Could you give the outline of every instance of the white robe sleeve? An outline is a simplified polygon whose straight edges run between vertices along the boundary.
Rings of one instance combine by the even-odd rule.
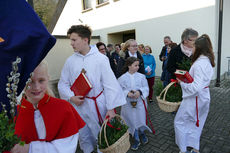
[[[144,75],[141,75],[141,85],[140,89],[137,90],[141,90],[142,94],[143,97],[146,98],[148,97],[149,93],[149,88],[147,80]]]
[[[58,83],[58,89],[60,97],[60,98],[65,100],[70,101],[70,98],[75,95],[74,94],[70,89],[71,85],[71,83],[69,79],[71,78],[70,74],[71,76],[69,68],[69,63],[68,61],[70,60],[67,60],[62,70],[60,79]]]
[[[129,90],[127,86],[127,81],[124,79],[126,78],[123,74],[122,76],[118,78],[118,81],[122,89],[125,96],[126,98],[128,96]]]
[[[126,102],[126,100],[121,88],[110,66],[108,58],[104,60],[106,61],[102,63],[104,65],[101,65],[101,81],[104,89],[104,93],[106,101],[106,106],[108,110],[110,110],[122,105],[124,105]]]
[[[212,75],[212,68],[209,68],[211,67],[206,64],[208,63],[201,63],[203,64],[197,63],[199,64],[194,65],[193,69],[194,73],[193,79],[195,80],[191,83],[187,83],[181,82],[181,85],[180,83],[183,92],[181,93],[183,93],[182,97],[185,98],[192,96],[196,96],[198,93],[199,92],[205,88],[205,87],[209,85]],[[207,66],[204,66],[205,65]]]
[[[79,133],[76,134],[66,138],[60,139],[55,140],[50,142],[36,141],[31,142],[30,144],[29,153],[75,153],[76,151],[79,135]]]
[[[40,141],[32,141],[30,144],[29,153],[75,153],[77,147],[79,135],[79,133],[77,133],[73,135],[65,138],[59,139],[54,140],[50,142]],[[43,118],[39,110],[36,110],[34,114],[34,117],[35,125],[39,139],[43,139],[46,138],[46,130]]]

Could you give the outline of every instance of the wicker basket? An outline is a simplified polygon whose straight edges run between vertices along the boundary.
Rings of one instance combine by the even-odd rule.
[[[165,111],[166,112],[172,112],[177,111],[177,110],[179,107],[181,102],[169,102],[165,100],[166,96],[166,94],[168,90],[175,82],[172,82],[166,86],[161,92],[159,96],[156,97],[158,104],[161,110]],[[163,99],[160,99],[160,97],[161,97],[164,92]]]
[[[105,126],[104,131],[104,136],[106,143],[108,147],[104,149],[100,149],[101,152],[106,153],[125,153],[129,150],[130,146],[129,138],[129,134],[128,129],[126,133],[113,144],[109,146],[108,141],[106,135],[106,128],[108,120],[109,119],[106,119],[101,127],[100,131],[99,136],[100,137],[99,144],[101,144],[101,135],[103,127]],[[116,117],[118,117],[125,122],[119,115],[116,115]]]

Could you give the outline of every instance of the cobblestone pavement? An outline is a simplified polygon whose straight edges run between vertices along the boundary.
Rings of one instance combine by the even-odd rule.
[[[223,80],[220,87],[214,87],[214,83],[210,85],[211,96],[211,100],[210,111],[207,119],[201,136],[200,149],[200,153],[230,153],[230,80]],[[128,153],[178,153],[179,149],[175,143],[175,136],[173,124],[175,114],[169,113],[164,112],[160,110],[157,104],[156,99],[154,99],[154,102],[149,104],[148,110],[151,117],[152,122],[156,131],[156,134],[146,133],[149,139],[149,143],[145,145],[140,145],[139,149],[136,151],[129,150]],[[78,148],[77,153],[82,153]]]

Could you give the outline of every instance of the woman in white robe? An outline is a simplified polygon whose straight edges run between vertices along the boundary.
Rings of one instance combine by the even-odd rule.
[[[144,99],[146,107],[147,107],[146,97],[147,97],[149,93],[149,89],[147,81],[145,75],[142,74],[138,72],[137,71],[139,67],[139,61],[137,58],[133,57],[129,57],[126,62],[126,66],[128,67],[128,72],[127,72],[121,76],[118,80],[121,86],[126,97],[127,103],[121,107],[121,115],[129,127],[129,131],[132,136],[134,137],[135,141],[131,149],[136,150],[137,150],[140,143],[138,131],[143,136],[144,134],[145,139],[146,139],[144,143],[147,143],[147,138],[144,133],[144,130],[148,130],[151,132],[150,128],[146,125],[146,115],[145,108],[143,102]],[[137,103],[135,107],[131,106],[131,101],[137,101]],[[138,96],[131,97],[136,94],[138,94]]]
[[[210,39],[207,35],[203,35],[195,41],[195,46],[193,50],[194,53],[193,58],[193,63],[191,68],[189,72],[192,77],[195,80],[191,83],[185,83],[178,80],[181,86],[183,95],[182,94],[183,99],[175,118],[174,123],[176,142],[180,149],[180,152],[188,152],[186,147],[191,147],[194,149],[190,152],[194,153],[199,152],[200,142],[200,137],[209,111],[210,101],[210,92],[208,87],[210,83],[213,73],[213,68],[215,65],[214,60],[214,56]],[[198,107],[196,104],[196,97],[197,101]]]

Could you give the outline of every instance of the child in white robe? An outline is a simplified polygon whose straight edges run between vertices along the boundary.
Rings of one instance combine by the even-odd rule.
[[[66,100],[72,103],[74,107],[86,123],[86,126],[80,130],[79,135],[79,141],[80,147],[84,153],[91,153],[97,145],[97,140],[100,126],[107,115],[110,119],[115,116],[114,108],[122,105],[126,103],[124,95],[120,86],[110,66],[108,57],[100,53],[95,45],[89,45],[91,36],[91,30],[88,26],[82,25],[74,25],[69,28],[67,33],[70,39],[71,43],[74,50],[74,54],[69,57],[66,61],[62,70],[61,76],[59,81],[58,86],[59,93],[61,98]],[[86,72],[86,75],[93,87],[86,96],[82,95],[78,96],[75,96],[73,90],[72,92],[70,88],[76,79],[79,75],[83,68]]]
[[[194,45],[193,52],[192,66],[189,72],[192,77],[195,80],[191,83],[185,83],[178,80],[181,86],[183,95],[183,99],[175,118],[174,123],[176,142],[180,149],[181,153],[185,152],[187,153],[191,152],[192,153],[198,153],[200,145],[200,137],[209,111],[210,99],[210,92],[208,87],[210,83],[213,73],[213,67],[215,66],[214,59],[214,55],[210,39],[208,35],[204,34],[196,40]],[[191,147],[194,148],[190,151],[187,150],[187,147]]]
[[[148,139],[143,131],[147,129],[151,132],[150,128],[146,125],[146,114],[144,104],[147,106],[146,97],[147,97],[149,93],[149,89],[147,81],[145,75],[141,74],[142,73],[137,72],[139,68],[139,59],[138,59],[134,57],[128,57],[124,69],[125,72],[118,80],[121,86],[126,97],[127,103],[121,107],[121,115],[129,127],[129,130],[130,134],[135,138],[134,143],[131,147],[131,149],[136,150],[137,150],[140,143],[139,132],[140,134],[142,143],[145,144],[148,142]],[[132,106],[131,102],[133,102],[133,100],[137,102],[135,107]]]

